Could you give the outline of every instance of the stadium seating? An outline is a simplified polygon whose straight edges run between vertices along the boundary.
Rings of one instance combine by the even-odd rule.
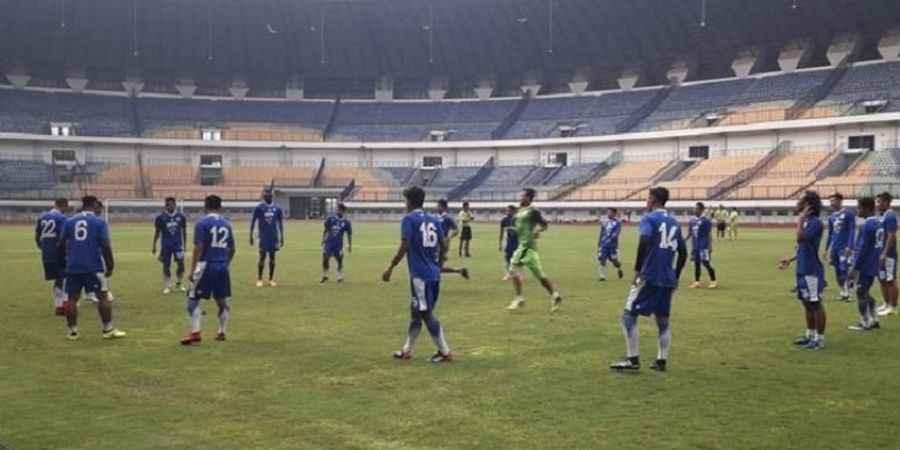
[[[75,135],[93,136],[136,136],[132,110],[126,97],[118,96],[58,93],[5,89],[0,89],[0,132],[27,133],[49,135],[51,122],[71,123]]]
[[[466,198],[470,200],[493,201],[508,201],[515,200],[521,191],[522,187],[521,182],[537,167],[530,165],[522,165],[520,166],[504,166],[494,167],[483,181],[466,195]]]
[[[576,136],[600,135],[614,133],[617,125],[631,113],[655,96],[659,89],[634,91],[614,92],[601,95],[588,95],[577,97],[543,98],[532,99],[506,137],[520,139],[551,137],[553,132],[561,125],[577,126]]]
[[[870,152],[857,162],[844,174],[840,176],[830,177],[817,181],[815,185],[818,190],[824,194],[838,192],[848,196],[874,195],[879,190],[888,190],[895,194],[900,193],[900,184],[896,183],[900,175],[900,149],[887,149],[879,151]]]
[[[754,84],[756,80],[742,79],[683,86],[675,88],[657,108],[654,112],[640,123],[638,129],[646,131],[660,129],[685,128],[690,127],[693,120],[705,113],[722,111],[726,109],[739,99],[742,94]]]
[[[832,154],[827,150],[812,151],[802,151],[781,156],[763,173],[756,176],[746,183],[728,193],[725,198],[734,199],[787,199],[802,189],[815,181],[814,170]]]
[[[731,180],[742,171],[756,167],[766,156],[765,152],[760,154],[716,157],[698,162],[675,180],[666,182],[661,184],[669,189],[671,199],[704,199],[711,198],[716,194],[716,190]]]
[[[258,192],[259,187],[271,184],[275,179],[277,184],[287,184],[299,186],[310,185],[316,173],[316,167],[312,166],[264,166],[248,165],[232,166],[224,166],[222,184],[233,186],[254,186]]]
[[[606,200],[624,200],[650,185],[651,181],[666,167],[672,163],[672,160],[655,160],[623,162],[615,166],[600,178],[567,194],[565,200],[583,201]]]
[[[51,187],[55,184],[53,167],[40,161],[18,160],[0,160],[0,189],[9,190],[38,189],[43,189]]]

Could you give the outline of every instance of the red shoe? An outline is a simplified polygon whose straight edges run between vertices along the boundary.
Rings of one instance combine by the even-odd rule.
[[[187,335],[183,337],[180,341],[181,345],[189,345],[201,342],[201,332],[192,332]]]
[[[215,338],[216,341],[224,341],[226,340],[226,336],[225,333],[218,333],[216,337]]]
[[[411,360],[412,356],[411,352],[407,351],[403,351],[402,350],[394,352],[393,356],[395,359],[402,360]]]
[[[65,316],[66,314],[66,310],[65,306],[57,306],[59,307],[55,307],[55,313],[54,311],[55,316]]]

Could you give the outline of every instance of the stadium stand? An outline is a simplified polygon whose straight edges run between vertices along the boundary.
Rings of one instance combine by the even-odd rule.
[[[46,189],[51,187],[55,184],[53,167],[42,162],[23,160],[0,160],[0,189],[12,191],[30,189]]]
[[[120,96],[89,94],[58,93],[24,90],[0,89],[0,132],[26,133],[46,135],[50,134],[51,122],[71,124],[74,135],[95,136],[135,136],[136,132],[132,111],[128,99]]]
[[[660,173],[673,162],[669,159],[657,159],[653,160],[622,162],[611,169],[604,175],[590,183],[575,190],[566,195],[565,200],[583,201],[606,200],[623,200],[648,187]]]
[[[828,177],[815,182],[815,187],[824,193],[840,192],[847,196],[873,195],[881,191],[887,190],[896,195],[900,194],[900,185],[898,181],[900,177],[900,148],[893,148],[869,152],[855,163],[842,176]]]
[[[809,150],[790,153],[779,157],[762,173],[728,193],[724,198],[741,200],[754,199],[784,199],[793,197],[796,193],[810,185],[816,180],[814,171],[832,154],[829,150]]]
[[[676,180],[661,183],[670,190],[670,199],[703,199],[714,198],[724,188],[749,178],[751,175],[748,171],[759,168],[768,156],[765,152],[758,154],[716,157],[701,161],[689,168]]]

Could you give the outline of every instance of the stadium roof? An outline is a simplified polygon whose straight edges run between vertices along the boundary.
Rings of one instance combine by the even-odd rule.
[[[541,79],[545,86],[565,85],[577,71],[589,77],[593,88],[615,88],[615,78],[625,67],[643,71],[642,84],[665,83],[665,73],[675,59],[683,58],[695,64],[692,79],[728,77],[731,60],[741,49],[760,49],[764,58],[757,70],[776,70],[778,50],[795,38],[811,41],[813,54],[805,65],[824,65],[828,41],[841,32],[860,32],[865,46],[859,58],[877,58],[876,43],[885,29],[900,23],[900,0],[706,0],[705,26],[701,26],[701,0],[317,0],[5,0],[0,18],[0,72],[21,71],[30,73],[37,84],[51,85],[76,72],[98,85],[136,76],[150,85],[169,85],[187,77],[203,87],[225,87],[239,79],[255,90],[279,89],[296,80],[338,92],[363,86],[369,89],[378,76],[392,76],[396,89],[427,89],[427,83],[436,77],[449,80],[450,86],[470,85],[481,77],[516,86],[528,75]]]

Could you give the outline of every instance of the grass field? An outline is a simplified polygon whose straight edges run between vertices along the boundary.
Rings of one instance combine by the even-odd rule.
[[[254,288],[255,253],[246,242],[246,224],[238,224],[240,244],[232,272],[234,295],[229,341],[184,348],[177,342],[187,327],[181,295],[161,296],[159,267],[150,253],[151,227],[112,224],[113,243],[118,264],[110,285],[116,295],[115,324],[130,334],[124,341],[101,341],[96,311],[83,304],[80,342],[67,342],[63,320],[51,316],[50,286],[44,282],[29,226],[0,228],[0,269],[4,288],[0,301],[0,445],[12,449],[297,449],[342,448],[419,449],[482,448],[486,449],[657,448],[712,449],[757,448],[898,448],[892,427],[900,395],[894,385],[900,369],[896,340],[900,334],[900,319],[888,318],[881,332],[853,336],[845,327],[856,320],[855,306],[834,301],[834,289],[828,289],[828,349],[816,352],[793,348],[790,341],[804,329],[801,308],[789,292],[794,274],[775,270],[776,259],[793,250],[788,230],[745,230],[739,243],[719,243],[714,256],[722,287],[718,292],[679,290],[674,308],[672,352],[667,373],[614,374],[605,367],[624,353],[619,322],[627,281],[596,282],[594,227],[554,226],[541,239],[543,265],[566,297],[561,313],[548,315],[548,300],[533,279],[526,284],[527,308],[514,314],[503,310],[511,298],[511,286],[501,281],[495,227],[482,224],[475,229],[471,281],[445,277],[438,311],[457,361],[437,366],[423,362],[434,350],[424,331],[413,362],[397,363],[389,355],[403,343],[408,317],[408,281],[404,264],[389,285],[378,280],[398,241],[399,225],[356,223],[356,249],[347,262],[348,282],[320,285],[319,224],[290,224],[286,247],[279,255],[279,288]],[[644,319],[642,347],[645,363],[656,355],[655,324]],[[634,261],[635,229],[624,230],[623,255],[627,265]],[[208,338],[216,330],[213,313],[203,321]]]

